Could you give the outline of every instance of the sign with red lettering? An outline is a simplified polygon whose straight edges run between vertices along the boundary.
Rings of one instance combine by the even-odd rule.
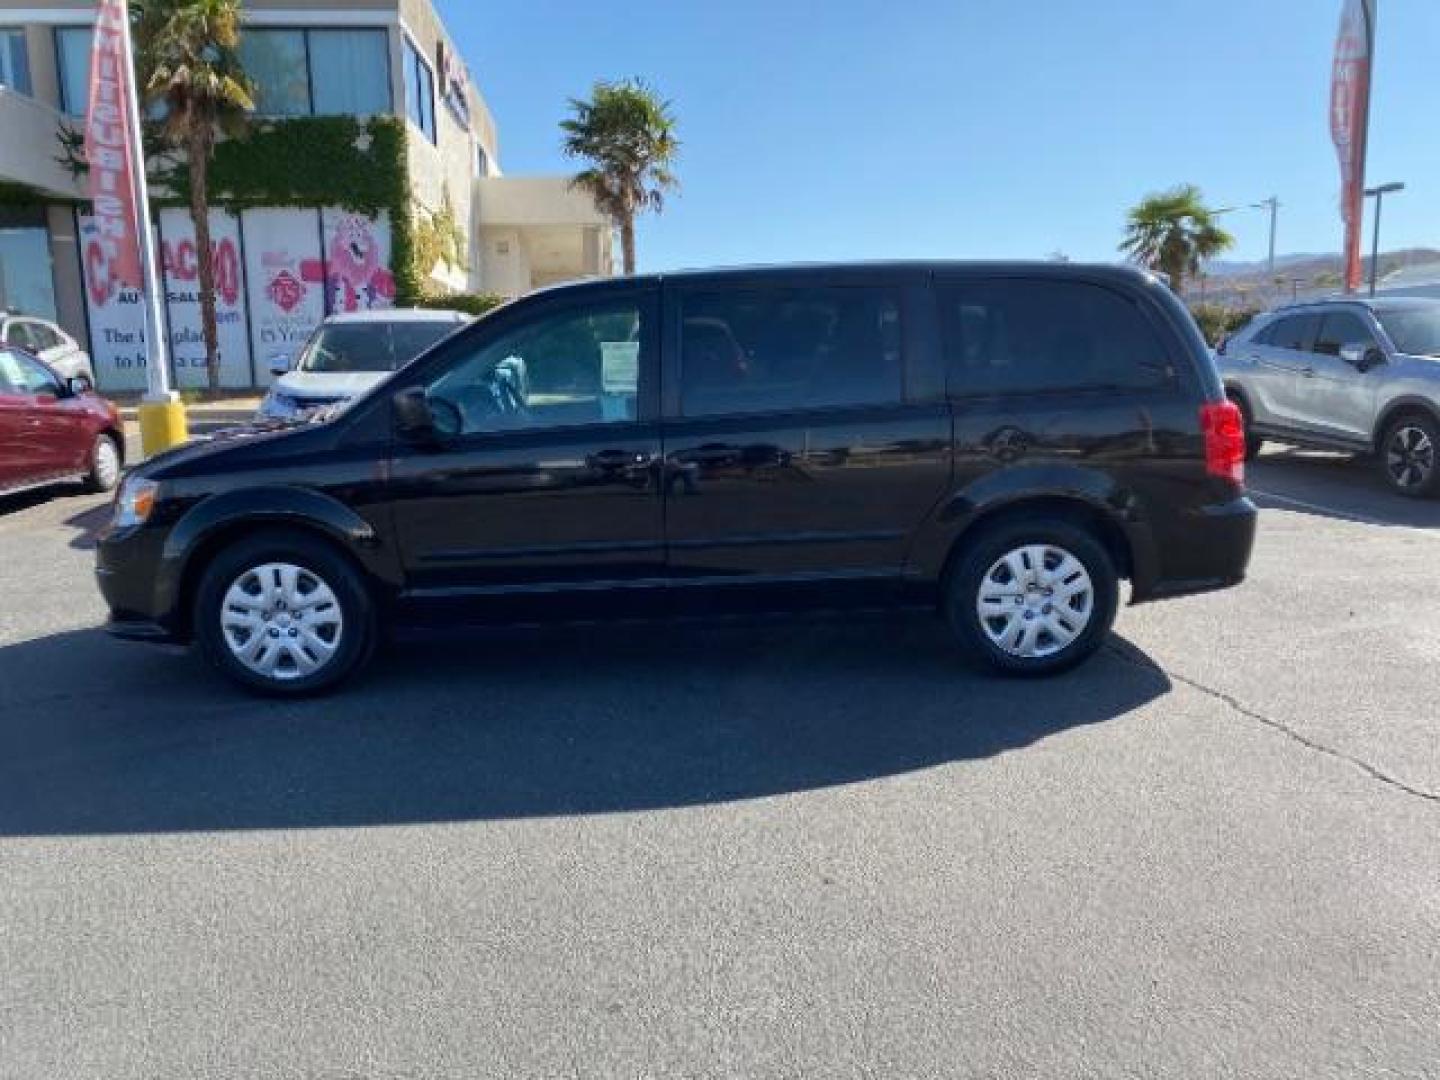
[[[92,44],[89,93],[84,132],[92,216],[96,227],[83,252],[92,301],[102,306],[126,289],[143,289],[133,168],[141,149],[131,145],[129,117],[131,108],[124,65],[128,62],[124,42],[127,7],[125,0],[101,0]]]
[[[159,213],[160,249],[171,357],[177,386],[184,388],[208,386],[199,292],[198,252],[192,220],[188,210],[167,207]],[[209,220],[214,278],[220,385],[231,388],[249,387],[253,382],[244,288],[239,219],[226,211],[211,210]]]
[[[110,277],[111,263],[104,256],[102,227],[96,216],[81,212],[77,216],[79,243],[83,256],[81,268],[87,307],[91,360],[98,388],[107,392],[144,390],[147,386],[148,362],[146,335],[145,299],[140,289],[118,283]]]
[[[1345,227],[1345,284],[1347,291],[1357,291],[1362,281],[1361,235],[1363,222],[1366,140],[1371,77],[1371,46],[1374,11],[1372,0],[1344,0],[1333,65],[1330,116],[1331,132],[1338,156],[1342,180],[1341,214]]]

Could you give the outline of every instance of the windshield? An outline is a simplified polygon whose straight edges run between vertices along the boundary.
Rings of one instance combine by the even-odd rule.
[[[385,372],[396,370],[457,329],[460,324],[447,321],[428,320],[408,322],[339,323],[321,326],[306,345],[296,366],[299,371],[332,373]]]
[[[1377,311],[1377,317],[1398,350],[1402,353],[1417,356],[1440,356],[1440,304],[1411,307],[1393,308]]]

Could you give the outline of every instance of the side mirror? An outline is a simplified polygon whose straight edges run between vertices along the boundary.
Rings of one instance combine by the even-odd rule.
[[[291,369],[292,363],[292,357],[288,354],[279,353],[271,356],[269,362],[269,370],[272,375],[278,376],[282,376],[288,373]]]
[[[1340,350],[1340,359],[1354,367],[1358,372],[1363,373],[1386,362],[1384,354],[1377,346],[1355,343],[1343,345]]]
[[[70,397],[79,397],[93,390],[93,384],[87,376],[77,375],[66,380],[66,388]]]
[[[439,441],[440,433],[424,389],[419,387],[411,387],[396,393],[392,398],[392,405],[395,429],[398,435],[408,441],[420,443],[433,443]]]

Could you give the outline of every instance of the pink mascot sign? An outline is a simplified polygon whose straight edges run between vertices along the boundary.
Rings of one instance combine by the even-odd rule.
[[[332,313],[393,307],[395,292],[394,278],[389,269],[391,250],[391,234],[388,216],[384,215],[374,219],[340,209],[326,208],[323,212],[324,258],[327,310]]]

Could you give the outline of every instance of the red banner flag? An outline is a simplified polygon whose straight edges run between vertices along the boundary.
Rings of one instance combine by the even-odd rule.
[[[139,235],[140,214],[135,198],[133,165],[140,158],[141,148],[132,145],[130,120],[131,109],[125,65],[131,62],[128,54],[127,7],[125,0],[100,0],[98,19],[92,45],[88,104],[85,126],[85,151],[89,166],[89,193],[99,237],[98,256],[106,265],[93,267],[95,280],[107,283],[109,294],[122,287],[143,289]],[[95,260],[96,248],[87,256]]]
[[[1341,215],[1345,225],[1344,272],[1346,290],[1353,292],[1359,289],[1363,277],[1361,252],[1364,198],[1365,165],[1371,74],[1371,56],[1374,9],[1372,0],[1344,0],[1334,58],[1330,113],[1331,132],[1341,169]]]

